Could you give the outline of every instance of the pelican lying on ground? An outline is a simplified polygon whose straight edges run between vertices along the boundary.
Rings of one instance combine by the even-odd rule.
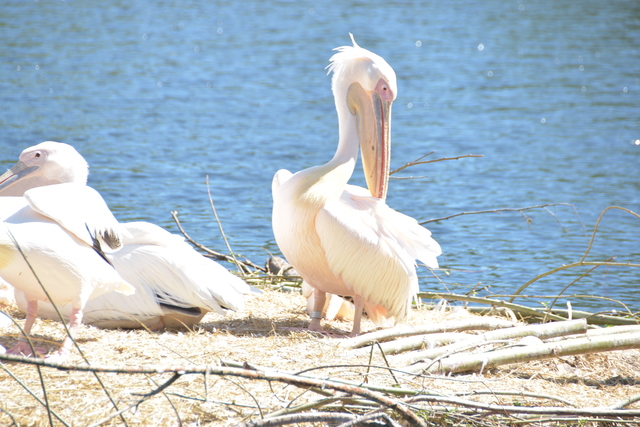
[[[3,208],[15,210],[0,227],[0,276],[24,294],[26,299],[26,317],[23,335],[16,346],[7,351],[11,354],[35,355],[27,340],[38,312],[39,301],[51,301],[60,306],[70,305],[69,334],[54,357],[62,361],[68,356],[72,343],[71,336],[82,322],[84,308],[88,300],[113,290],[128,296],[136,290],[120,276],[107,259],[105,252],[119,249],[122,245],[120,225],[113,216],[100,195],[90,187],[73,184],[61,184],[55,186],[31,189],[22,197],[6,197],[2,199]]]
[[[385,202],[389,165],[391,106],[397,92],[395,73],[383,58],[359,47],[353,40],[354,47],[341,47],[331,59],[329,70],[333,72],[332,85],[339,122],[339,141],[336,153],[328,163],[292,174],[286,170],[280,170],[275,174],[272,185],[273,203],[272,221],[275,238],[282,252],[290,263],[313,289],[314,308],[309,329],[322,332],[320,320],[327,293],[353,297],[355,308],[352,336],[359,334],[362,309],[378,325],[393,321],[401,322],[408,316],[412,297],[419,291],[415,265],[416,258],[432,268],[437,268],[437,256],[442,252],[429,231],[418,224],[416,220],[392,209]],[[368,189],[347,184],[356,164],[359,145],[362,151],[363,166]]]
[[[107,293],[89,301],[85,308],[85,323],[106,328],[136,328],[145,327],[156,330],[166,327],[192,326],[198,323],[207,312],[212,310],[225,315],[228,310],[237,311],[244,307],[245,295],[255,290],[214,261],[206,258],[194,250],[181,236],[175,235],[153,224],[145,222],[120,223],[123,230],[123,248],[107,255],[119,274],[136,289],[135,294],[126,296],[116,293]],[[0,196],[14,195],[18,196],[34,186],[48,186],[41,189],[54,188],[56,184],[71,182],[85,186],[88,175],[88,166],[85,160],[71,145],[48,141],[24,150],[20,156],[20,161],[0,178]],[[40,304],[40,317],[59,319],[55,310],[49,303]],[[20,292],[16,292],[16,302],[21,309],[26,309],[26,302]],[[0,199],[0,216],[6,217],[8,208],[4,200]],[[61,310],[66,317],[70,314],[70,306],[60,306]]]

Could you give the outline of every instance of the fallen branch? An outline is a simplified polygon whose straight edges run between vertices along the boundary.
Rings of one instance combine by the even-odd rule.
[[[305,413],[285,415],[273,418],[265,419],[238,424],[233,425],[233,427],[274,427],[292,424],[309,423],[342,423],[356,419],[358,417],[349,414],[332,412],[316,412],[312,413]]]
[[[262,380],[272,382],[280,382],[304,388],[313,388],[333,390],[360,396],[376,402],[379,406],[386,407],[396,412],[411,425],[427,427],[424,421],[399,401],[387,397],[381,394],[362,387],[337,381],[314,377],[297,375],[273,370],[257,370],[246,364],[244,369],[240,368],[225,367],[210,365],[200,365],[141,367],[115,367],[91,365],[72,365],[52,362],[42,359],[38,359],[5,354],[0,354],[0,360],[4,360],[54,368],[67,371],[100,372],[111,372],[125,374],[151,374],[172,373],[180,375],[195,374],[240,377],[252,380]]]
[[[360,347],[374,343],[401,337],[445,332],[475,330],[489,330],[512,327],[514,323],[509,321],[493,318],[480,318],[461,321],[454,321],[435,324],[424,325],[419,327],[403,326],[388,329],[365,334],[342,341],[340,345],[347,348],[355,348]]]
[[[607,336],[603,336],[569,339],[557,342],[499,350],[483,353],[468,355],[453,355],[441,360],[434,364],[430,361],[417,364],[411,367],[411,371],[415,372],[452,373],[471,371],[481,371],[485,369],[501,365],[526,362],[572,355],[595,353],[599,352],[640,348],[640,333],[635,332],[631,333],[617,334]]]
[[[467,339],[442,347],[429,350],[419,351],[406,355],[405,360],[410,362],[428,358],[430,365],[434,359],[451,355],[462,350],[488,342],[505,340],[530,336],[534,336],[542,340],[555,337],[583,333],[585,333],[587,324],[584,319],[570,321],[558,322],[543,324],[522,326],[492,331],[479,335],[471,336]],[[420,372],[420,369],[411,367],[410,372]]]
[[[534,393],[519,391],[508,391],[486,390],[475,390],[473,391],[460,393],[456,393],[456,396],[488,395],[495,396],[513,396],[526,397],[540,399],[552,400],[556,401],[561,402],[569,406],[576,407],[578,406],[574,403],[561,397],[551,395]],[[611,408],[614,409],[620,409],[618,408]]]
[[[636,394],[636,395],[630,397],[622,401],[610,406],[611,409],[621,409],[640,400],[640,394]]]
[[[640,325],[640,320],[633,315],[630,317],[612,316],[607,314],[586,312],[586,311],[562,309],[554,309],[550,312],[568,319],[570,314],[573,319],[583,318],[586,319],[589,324],[598,325]]]
[[[423,395],[408,398],[407,403],[427,402],[438,403],[444,403],[471,408],[478,410],[482,410],[493,413],[520,414],[544,414],[561,415],[584,416],[595,416],[630,417],[636,417],[640,416],[640,410],[624,410],[604,408],[575,408],[553,407],[535,407],[486,404],[463,399],[448,397]],[[434,409],[430,406],[429,409]]]
[[[451,344],[469,338],[464,334],[453,332],[448,333],[437,333],[398,339],[393,341],[382,343],[376,343],[384,355],[393,355],[399,353],[415,350],[436,348],[434,347]],[[360,348],[353,351],[355,355],[360,355],[370,351],[369,348]]]
[[[295,413],[299,413],[307,410],[325,408],[337,402],[343,407],[348,404],[356,404],[362,406],[376,406],[372,402],[362,399],[356,399],[349,396],[339,396],[335,397],[329,397],[292,407],[288,407],[284,409],[265,415],[265,419],[278,417]]]
[[[493,306],[506,308],[515,312],[539,318],[545,318],[552,320],[564,321],[566,318],[529,307],[511,302],[511,300],[508,302],[501,300],[479,297],[447,293],[425,292],[421,292],[416,295],[420,298],[438,299],[453,300],[485,304]]]

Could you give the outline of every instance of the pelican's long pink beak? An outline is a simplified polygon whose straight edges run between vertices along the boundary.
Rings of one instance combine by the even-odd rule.
[[[349,89],[349,103],[352,113],[357,114],[358,120],[358,127],[363,164],[363,169],[368,188],[372,196],[385,200],[387,192],[389,175],[390,151],[390,140],[391,106],[395,96],[384,80],[381,78],[373,92],[367,92],[358,84],[353,84]]]
[[[41,168],[38,166],[29,166],[20,160],[10,169],[0,176],[0,196],[22,196],[26,189],[30,188],[28,182],[26,185],[24,178]]]

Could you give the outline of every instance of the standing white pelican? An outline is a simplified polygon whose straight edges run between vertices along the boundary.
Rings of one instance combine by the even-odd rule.
[[[228,310],[237,311],[244,307],[245,295],[254,289],[214,261],[206,258],[194,250],[181,236],[175,235],[153,224],[145,222],[120,223],[123,230],[123,247],[107,256],[119,274],[136,289],[135,294],[126,296],[113,292],[102,295],[88,302],[85,308],[85,323],[106,328],[136,328],[145,327],[156,330],[166,327],[192,326],[198,323],[207,312],[212,310],[225,315]],[[35,186],[55,187],[60,183],[74,183],[85,186],[88,175],[88,166],[85,160],[71,145],[48,141],[24,150],[17,164],[0,177],[0,196],[21,195],[26,190]],[[40,307],[39,316],[47,318],[58,319],[55,309],[49,304],[43,303]],[[16,302],[21,309],[25,309],[26,302],[21,292],[16,292]],[[9,197],[0,199],[0,216],[9,209],[5,202]],[[66,317],[70,314],[70,306],[61,306],[61,310]]]
[[[111,291],[132,294],[135,290],[116,271],[107,259],[105,252],[119,249],[122,245],[120,225],[115,219],[99,194],[89,187],[73,184],[61,184],[47,188],[36,188],[26,191],[23,197],[6,197],[2,202],[15,210],[0,227],[0,277],[24,293],[27,302],[24,332],[17,345],[7,352],[13,354],[34,355],[26,339],[37,316],[39,300],[70,306],[69,333],[54,358],[62,360],[68,356],[72,343],[71,336],[82,322],[84,307],[90,299]]]
[[[292,174],[286,170],[280,170],[275,174],[272,185],[273,203],[272,221],[275,238],[283,254],[313,290],[315,305],[309,330],[322,331],[320,320],[327,293],[354,298],[355,311],[352,336],[359,334],[362,309],[378,325],[391,321],[402,322],[408,315],[412,298],[419,289],[415,266],[416,258],[432,268],[438,267],[436,257],[442,252],[429,231],[418,224],[416,220],[392,209],[385,204],[389,164],[391,105],[397,94],[395,71],[381,57],[358,46],[352,38],[353,46],[340,47],[331,59],[329,71],[333,73],[332,86],[339,123],[339,143],[334,157],[327,163]],[[356,164],[359,145],[362,151],[363,167],[369,190],[347,184]]]

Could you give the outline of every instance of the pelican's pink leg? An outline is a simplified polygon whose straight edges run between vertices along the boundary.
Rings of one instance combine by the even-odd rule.
[[[47,360],[52,361],[58,362],[62,362],[67,359],[70,354],[73,341],[72,337],[80,324],[82,323],[83,314],[82,310],[74,307],[71,311],[69,321],[69,335],[65,339],[57,352],[47,356]]]
[[[326,293],[318,290],[319,289],[314,289],[314,303],[313,310],[310,314],[311,320],[309,327],[309,330],[319,332],[324,332],[321,323],[322,314],[326,300]]]
[[[16,345],[7,351],[8,354],[31,356],[35,356],[28,342],[29,335],[37,316],[38,306],[38,300],[28,300],[27,305],[25,323],[23,329],[25,335],[21,335]],[[44,349],[40,347],[34,347],[36,353],[44,353]]]
[[[363,312],[365,300],[359,295],[354,295],[354,304],[355,308],[353,324],[353,328],[350,334],[350,337],[354,337],[360,334],[360,327],[361,319]]]

